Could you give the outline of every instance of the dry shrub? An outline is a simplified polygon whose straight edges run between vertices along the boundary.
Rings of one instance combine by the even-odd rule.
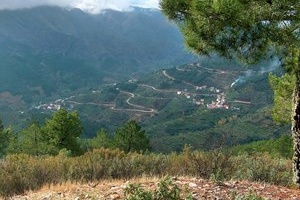
[[[192,151],[191,147],[186,146],[181,153],[177,154],[178,153],[173,153],[168,156],[169,162],[169,166],[167,171],[168,175],[172,175],[179,176],[177,175],[190,176],[197,176],[203,178],[212,178],[219,181],[219,180],[228,179],[230,178],[234,170],[234,166],[232,162],[232,156],[230,152],[218,150],[208,152],[198,151]]]
[[[204,178],[212,178],[217,181],[219,181],[230,178],[232,173],[235,169],[235,168],[232,161],[232,157],[230,152],[227,152],[218,150],[214,150],[214,151],[207,152],[203,152],[197,151],[193,152],[191,156],[191,162],[193,166],[197,176]]]
[[[103,179],[127,179],[144,175],[150,176],[154,176],[158,175],[160,176],[164,174],[168,165],[166,161],[166,156],[153,154],[145,155],[137,153],[129,153],[125,154],[123,151],[117,150],[102,149],[94,150],[74,159],[69,168],[69,179],[77,181],[91,181]]]
[[[37,157],[31,156],[24,154],[16,154],[14,155],[10,155],[1,161],[0,166],[0,183],[5,183],[0,185],[0,192],[1,196],[10,196],[16,194],[20,194],[28,190],[34,190],[39,188],[45,184],[55,184],[67,181],[66,175],[68,170],[68,160],[66,157],[59,155],[55,157]]]
[[[44,185],[57,184],[65,182],[88,182],[106,179],[129,179],[139,177],[154,176],[158,177],[167,176],[198,176],[204,178],[209,178],[215,181],[222,181],[226,179],[238,179],[254,181],[261,181],[281,185],[290,185],[292,178],[291,161],[282,159],[273,159],[270,155],[266,154],[253,155],[249,156],[245,155],[233,157],[230,153],[217,150],[208,152],[193,151],[187,146],[181,154],[173,153],[169,155],[155,154],[124,153],[123,151],[107,149],[99,149],[88,152],[81,156],[77,157],[69,157],[67,152],[62,152],[57,156],[50,156],[36,157],[23,154],[15,155],[10,155],[0,161],[0,195],[5,197],[23,193],[27,190],[36,190]]]
[[[254,181],[265,182],[277,185],[281,185],[288,186],[292,184],[292,161],[290,160],[279,158],[273,158],[267,153],[259,153],[261,154],[250,155],[252,156],[244,155],[234,157],[233,162],[237,166],[236,171],[231,175],[236,179]]]
[[[190,146],[185,146],[185,147],[181,153],[177,154],[178,153],[173,153],[168,156],[168,164],[169,162],[168,173],[170,175],[176,176],[185,175],[194,175],[196,174],[196,170],[193,164],[193,158],[194,152]]]
[[[16,194],[21,193],[26,190],[32,189],[36,189],[37,187],[37,183],[36,185],[37,180],[36,177],[34,177],[32,173],[31,174],[32,170],[30,167],[31,164],[34,163],[30,156],[28,156],[24,154],[19,154],[21,155],[11,155],[7,157],[1,162],[0,171],[0,193],[1,195],[10,196]]]

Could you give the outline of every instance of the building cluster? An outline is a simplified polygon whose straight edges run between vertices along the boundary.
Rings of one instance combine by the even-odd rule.
[[[200,90],[207,90],[212,93],[214,93],[212,96],[216,94],[217,97],[215,101],[213,101],[209,104],[205,104],[205,99],[198,99],[196,98],[197,94],[189,92],[188,92],[186,88],[184,91],[177,91],[177,95],[182,95],[186,98],[188,99],[192,99],[193,103],[199,106],[205,106],[209,109],[216,109],[218,108],[229,109],[229,105],[226,102],[226,96],[225,92],[221,92],[220,89],[218,89],[214,87],[209,87],[205,85],[203,86],[197,86],[195,87],[197,91]]]
[[[46,110],[56,111],[60,110],[63,104],[64,104],[64,100],[63,99],[59,99],[54,102],[48,103],[49,104],[44,104],[40,103],[40,105],[36,106],[35,105],[35,109]]]
[[[219,94],[218,93],[216,101],[212,101],[210,104],[207,104],[207,108],[212,109],[220,108],[229,109],[229,105],[226,102],[226,96],[224,92]]]

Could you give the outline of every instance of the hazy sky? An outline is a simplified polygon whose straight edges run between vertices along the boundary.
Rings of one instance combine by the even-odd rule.
[[[131,6],[137,6],[147,8],[158,8],[158,4],[159,0],[0,0],[0,9],[14,9],[29,8],[37,6],[46,5],[54,5],[66,7],[75,7],[93,13],[98,13],[102,10],[104,9],[125,10],[129,10],[130,5]]]

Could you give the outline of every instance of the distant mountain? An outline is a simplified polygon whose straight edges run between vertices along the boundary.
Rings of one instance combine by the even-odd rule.
[[[144,73],[193,60],[192,56],[185,51],[180,33],[175,27],[170,25],[158,10],[136,9],[131,12],[121,12],[108,10],[98,15],[92,15],[77,9],[69,10],[57,7],[38,7],[36,8],[11,11],[7,10],[0,11],[0,94],[8,92],[15,97],[21,97],[24,102],[30,102],[61,93],[64,93],[86,87],[94,87],[104,82],[117,82],[134,74]]]

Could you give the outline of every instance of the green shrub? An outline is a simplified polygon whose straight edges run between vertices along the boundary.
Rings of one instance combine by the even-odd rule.
[[[124,193],[126,200],[177,200],[192,199],[192,196],[186,191],[182,190],[179,186],[174,183],[170,177],[165,177],[165,178],[161,180],[158,184],[157,188],[153,191],[147,191],[143,189],[140,185],[136,184],[131,184],[127,187],[125,189]]]
[[[145,191],[143,188],[142,189],[140,184],[129,184],[125,189],[124,193],[126,200],[153,200],[153,193],[150,191]]]
[[[239,195],[233,194],[231,198],[231,199],[238,200],[264,200],[264,198],[259,196],[255,194],[249,193],[250,194],[243,195]]]

